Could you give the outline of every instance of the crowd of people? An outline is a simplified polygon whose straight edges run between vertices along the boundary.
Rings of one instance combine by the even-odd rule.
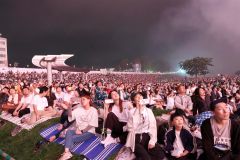
[[[102,127],[99,134],[103,134],[104,138],[101,142],[105,147],[113,143],[121,143],[133,153],[131,159],[144,160],[159,159],[182,160],[208,159],[219,160],[236,160],[240,159],[240,128],[239,124],[240,108],[240,77],[227,76],[206,77],[197,79],[191,78],[170,77],[166,78],[159,75],[151,74],[91,74],[87,75],[66,73],[62,82],[57,74],[53,76],[54,80],[52,86],[47,86],[46,74],[30,73],[9,73],[1,74],[1,76],[6,78],[0,85],[0,102],[2,113],[7,113],[22,118],[21,123],[33,124],[43,117],[51,117],[60,116],[58,130],[64,132],[65,140],[65,150],[60,159],[64,160],[72,158],[71,149],[75,142],[81,142],[91,138]],[[12,132],[12,136],[21,131],[21,127],[17,127]],[[50,137],[49,141],[52,142],[61,134]],[[1,119],[0,126],[2,126],[6,123]],[[103,126],[99,124],[100,120],[104,121]],[[29,118],[24,116],[30,114]]]

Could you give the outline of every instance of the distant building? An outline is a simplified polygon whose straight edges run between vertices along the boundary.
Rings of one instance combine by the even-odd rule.
[[[0,67],[8,67],[8,61],[7,46],[7,39],[2,37],[1,38],[1,33],[0,36]]]

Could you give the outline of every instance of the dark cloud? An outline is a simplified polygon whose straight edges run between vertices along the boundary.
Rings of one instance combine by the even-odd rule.
[[[137,59],[141,59],[150,67],[156,68],[162,71],[175,70],[179,61],[196,56],[202,56],[213,57],[215,66],[213,69],[216,72],[232,72],[236,70],[238,64],[236,59],[240,57],[238,53],[239,28],[236,16],[236,12],[240,9],[237,0],[225,1],[209,0],[153,0],[149,1],[139,0],[123,0],[119,1],[105,0],[100,1],[94,0],[89,1],[77,0],[24,0],[20,1],[14,0],[0,0],[0,21],[1,19],[0,31],[3,35],[8,38],[8,47],[10,63],[17,61],[25,65],[29,64],[33,55],[38,54],[56,54],[71,53],[76,55],[67,62],[72,65],[75,64],[81,67],[85,66],[112,67],[126,59],[132,60]],[[227,57],[229,60],[234,62],[225,67],[221,64],[226,60],[226,54],[231,55]]]

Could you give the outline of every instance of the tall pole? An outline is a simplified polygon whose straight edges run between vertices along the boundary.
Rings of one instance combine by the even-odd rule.
[[[47,76],[48,82],[48,86],[51,86],[52,84],[52,65],[50,61],[47,61]]]
[[[63,75],[62,71],[59,72],[60,76],[60,82],[63,82]]]

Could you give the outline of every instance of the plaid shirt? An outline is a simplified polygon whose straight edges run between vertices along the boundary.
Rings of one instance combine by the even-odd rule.
[[[101,88],[96,88],[96,90],[94,102],[98,107],[103,107],[104,100],[106,99],[108,95],[107,94],[107,93],[101,90],[99,89]]]
[[[212,117],[213,115],[212,111],[208,111],[204,112],[196,116],[196,119],[195,124],[199,126],[201,126],[204,120],[205,120]]]

